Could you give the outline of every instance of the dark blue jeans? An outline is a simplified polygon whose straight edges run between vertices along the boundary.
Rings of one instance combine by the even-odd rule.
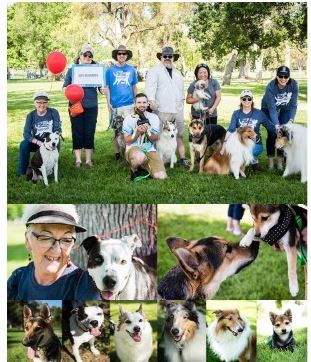
[[[268,131],[267,134],[268,134],[266,142],[267,156],[270,157],[274,157],[275,153],[276,132],[272,132]],[[281,110],[278,117],[280,125],[287,124],[290,119],[290,111],[288,110]],[[277,150],[277,155],[281,157],[283,156],[283,151],[281,150]],[[269,119],[269,113],[268,109],[262,109],[262,110],[267,116]]]
[[[96,127],[98,111],[98,106],[90,108],[85,108],[83,113],[75,117],[70,117],[71,125],[73,146],[73,150],[80,149],[94,149],[94,139]]]
[[[242,204],[229,204],[228,213],[228,217],[232,217],[230,218],[237,220],[241,220],[244,214],[244,207],[243,209]]]
[[[30,156],[30,152],[34,152],[38,150],[39,146],[24,139],[20,144],[19,149],[19,154],[18,167],[17,172],[19,176],[25,174],[29,163]]]

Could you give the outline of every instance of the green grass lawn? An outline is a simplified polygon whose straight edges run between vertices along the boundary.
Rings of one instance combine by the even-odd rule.
[[[293,352],[287,351],[280,351],[276,349],[271,349],[267,344],[270,337],[264,336],[257,336],[257,362],[265,362],[269,361],[278,362],[302,362],[307,361],[307,328],[300,329],[294,330],[294,337],[297,343],[297,345]]]
[[[61,89],[62,83],[37,80],[31,81],[17,81],[13,80],[8,82],[8,203],[45,203],[53,201],[55,203],[190,203],[229,203],[234,202],[273,203],[287,202],[298,203],[306,203],[307,193],[307,186],[301,183],[298,175],[283,179],[280,171],[267,171],[265,154],[261,155],[260,161],[263,171],[255,173],[250,173],[247,179],[236,180],[231,176],[225,176],[199,175],[197,171],[191,174],[179,165],[172,170],[168,169],[169,178],[165,181],[147,180],[140,183],[133,183],[129,178],[129,170],[127,164],[114,162],[112,143],[113,131],[108,129],[108,116],[105,98],[100,97],[99,112],[96,135],[96,148],[94,156],[95,167],[91,169],[75,169],[73,165],[74,158],[72,152],[70,123],[67,110],[67,104]],[[35,90],[44,89],[48,91],[51,99],[50,106],[59,109],[63,125],[63,133],[65,140],[61,147],[59,174],[59,185],[55,184],[52,178],[47,189],[42,182],[35,185],[16,175],[16,170],[18,158],[18,148],[21,140],[26,116],[33,108],[32,96]],[[251,89],[255,95],[255,103],[260,107],[260,100],[268,79],[261,83],[234,81],[231,86],[222,87],[222,100],[218,108],[219,118],[218,124],[228,127],[232,112],[238,107],[240,90],[247,88]],[[306,80],[300,80],[299,108],[296,119],[300,123],[305,124],[307,119],[306,110],[306,93],[307,89]],[[186,105],[185,110],[185,123],[189,121],[190,106]],[[188,136],[187,129],[184,137],[187,155],[189,157]],[[139,83],[139,90],[144,90],[144,83]],[[266,130],[261,132],[266,138]]]
[[[213,299],[222,300],[226,300],[249,299],[253,300],[260,299],[292,299],[288,289],[287,268],[287,263],[285,253],[272,250],[268,245],[261,243],[259,253],[257,259],[249,266],[244,269],[239,273],[229,278],[222,283],[219,290]],[[174,236],[178,236],[190,240],[199,239],[208,236],[221,236],[227,240],[237,242],[241,239],[225,231],[225,221],[220,221],[211,219],[206,215],[192,217],[187,215],[176,215],[161,213],[158,216],[158,253],[161,257],[158,260],[158,280],[160,280],[171,268],[177,264],[177,260],[170,251],[165,241],[167,237]],[[300,290],[296,300],[304,299],[304,272],[303,267],[297,266],[299,284]],[[242,223],[242,228],[245,232],[252,226]]]

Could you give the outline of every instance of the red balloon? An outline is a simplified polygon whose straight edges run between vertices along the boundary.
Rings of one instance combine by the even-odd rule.
[[[65,88],[65,95],[68,100],[73,103],[74,103],[78,102],[82,100],[84,96],[84,91],[82,87],[76,84],[71,84]]]
[[[65,68],[67,63],[67,60],[64,54],[58,51],[54,51],[48,55],[46,61],[46,65],[49,71],[54,74],[58,74],[62,72]]]

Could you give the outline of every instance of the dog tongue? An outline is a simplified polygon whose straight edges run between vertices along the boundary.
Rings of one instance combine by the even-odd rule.
[[[91,328],[90,330],[90,334],[94,336],[99,336],[101,334],[101,330],[100,327],[95,327],[97,328]]]
[[[133,339],[137,342],[140,342],[141,340],[141,335],[135,335],[137,334],[133,335]]]
[[[103,299],[108,300],[115,300],[115,294],[109,291],[101,291],[101,295]]]
[[[27,353],[27,357],[30,359],[34,359],[35,355],[35,350],[33,349],[34,348],[28,347]]]

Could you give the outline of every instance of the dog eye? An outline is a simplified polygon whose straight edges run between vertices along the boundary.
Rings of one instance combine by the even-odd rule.
[[[262,216],[261,219],[263,221],[267,221],[269,217],[267,216]]]
[[[143,322],[143,319],[139,319],[139,322]]]
[[[95,257],[94,260],[96,263],[102,263],[103,261],[103,257],[99,255]]]
[[[232,321],[232,317],[229,317],[228,320]]]
[[[130,320],[126,320],[125,323],[127,324],[131,324],[131,321]]]
[[[276,325],[276,327],[280,327],[280,324],[278,323],[274,325]]]
[[[286,321],[285,324],[288,325],[289,323],[289,321]]]
[[[228,244],[227,243],[227,248],[226,253],[231,253],[232,251],[232,246]]]
[[[34,328],[34,331],[37,332],[40,330],[40,326],[39,328],[38,326]]]
[[[123,265],[127,264],[127,261],[123,259],[122,261],[121,259],[121,264]]]
[[[188,315],[186,315],[182,318],[184,319],[188,319]]]

